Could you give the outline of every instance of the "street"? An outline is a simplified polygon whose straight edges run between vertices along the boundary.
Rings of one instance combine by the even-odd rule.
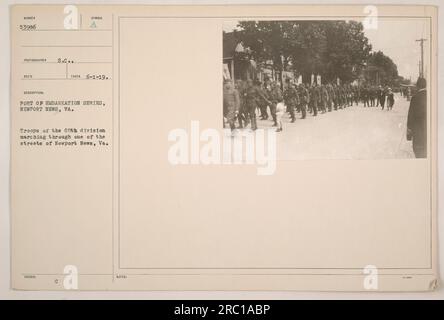
[[[391,111],[383,110],[379,107],[364,108],[361,102],[359,105],[325,113],[319,113],[316,118],[307,112],[307,119],[301,119],[298,113],[296,123],[291,123],[287,112],[283,118],[283,131],[277,133],[277,160],[311,159],[377,159],[414,158],[411,141],[406,141],[406,125],[409,102],[398,94],[396,94],[394,107]],[[258,120],[258,128],[272,127],[272,120]]]

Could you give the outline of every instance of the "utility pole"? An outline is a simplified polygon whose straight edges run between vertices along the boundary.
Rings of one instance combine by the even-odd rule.
[[[420,70],[419,75],[420,77],[424,77],[424,51],[423,44],[424,46],[424,41],[427,41],[427,39],[422,38],[417,40],[416,41],[416,42],[420,42],[421,50]]]

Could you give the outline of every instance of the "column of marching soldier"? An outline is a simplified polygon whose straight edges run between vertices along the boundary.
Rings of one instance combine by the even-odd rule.
[[[287,111],[293,124],[296,120],[296,113],[301,113],[301,119],[307,118],[307,113],[316,116],[320,113],[335,111],[363,103],[364,107],[380,107],[392,110],[394,103],[394,96],[392,90],[388,87],[364,85],[336,84],[319,85],[315,83],[311,85],[293,83],[287,78],[283,93],[279,82],[268,80],[264,82],[249,80],[236,80],[234,86],[231,80],[226,80],[224,84],[224,127],[226,121],[231,129],[244,128],[250,125],[252,130],[257,130],[256,110],[258,110],[261,120],[271,119],[278,132],[282,131],[282,116]]]

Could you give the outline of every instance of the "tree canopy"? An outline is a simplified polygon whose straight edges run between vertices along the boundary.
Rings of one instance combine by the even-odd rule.
[[[275,71],[280,72],[286,70],[290,70],[303,77],[304,81],[309,81],[311,74],[319,74],[327,81],[334,81],[338,78],[345,82],[350,82],[361,77],[368,81],[374,82],[376,73],[378,81],[389,83],[399,78],[396,66],[390,58],[386,56],[380,51],[374,53],[368,39],[365,35],[362,23],[355,21],[242,21],[238,23],[239,30],[235,31],[236,36],[248,50],[249,56],[261,65],[270,64]]]
[[[373,82],[383,84],[391,84],[398,80],[398,76],[399,78],[397,67],[390,57],[386,56],[382,51],[373,52],[369,57],[368,63],[365,75],[367,82]]]

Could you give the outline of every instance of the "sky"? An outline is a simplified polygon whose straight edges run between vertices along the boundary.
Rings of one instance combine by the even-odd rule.
[[[422,38],[428,39],[424,44],[424,71],[427,72],[429,63],[430,29],[429,21],[426,19],[406,19],[380,18],[378,24],[378,30],[365,30],[364,32],[372,45],[374,51],[382,51],[394,61],[398,68],[399,75],[410,78],[415,82],[419,74],[419,68],[418,64],[420,59],[421,54],[420,43],[415,40]]]
[[[424,71],[427,72],[429,63],[430,29],[430,25],[428,20],[423,18],[386,18],[380,17],[378,20],[377,29],[364,29],[365,34],[372,46],[373,51],[381,51],[392,59],[397,66],[399,74],[405,78],[410,79],[415,83],[419,73],[419,68],[418,64],[420,59],[420,43],[415,40],[422,38],[429,39],[424,44]],[[237,21],[232,20],[224,22],[223,30],[229,32],[236,28]]]

